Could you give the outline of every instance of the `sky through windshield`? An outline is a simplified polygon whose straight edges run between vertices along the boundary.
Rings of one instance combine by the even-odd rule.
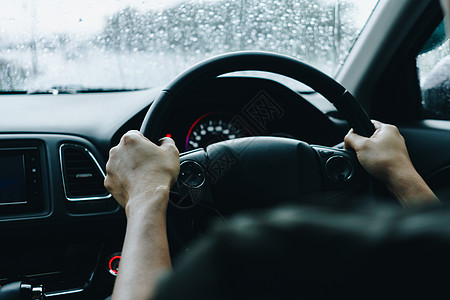
[[[29,16],[33,16],[40,21],[38,26],[42,33],[55,33],[63,31],[73,33],[94,33],[102,28],[105,24],[106,20],[109,16],[122,9],[130,7],[143,11],[152,10],[161,10],[186,1],[180,0],[156,0],[146,1],[120,0],[80,0],[76,1],[58,0],[17,0],[13,1],[1,1],[2,8],[0,11],[0,32],[3,38],[6,36],[28,35],[34,21]],[[369,11],[374,7],[376,0],[349,0],[346,2],[352,2],[357,8],[357,12],[354,17],[359,17],[355,22],[364,23],[367,17],[365,12]],[[321,0],[326,3],[334,3],[336,0]],[[218,0],[207,0],[210,2],[218,2]],[[24,15],[23,10],[31,12]]]
[[[313,0],[303,1],[281,0],[217,0],[193,1],[171,0],[141,1],[120,0],[11,0],[1,1],[0,20],[0,90],[47,89],[53,87],[75,86],[89,88],[142,88],[158,86],[166,83],[189,66],[211,56],[226,52],[242,50],[257,50],[272,51],[297,57],[332,75],[345,58],[377,0]]]

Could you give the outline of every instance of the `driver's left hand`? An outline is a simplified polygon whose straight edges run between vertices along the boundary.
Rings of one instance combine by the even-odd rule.
[[[152,195],[159,193],[162,189],[168,195],[170,188],[175,182],[179,172],[179,153],[173,140],[169,138],[162,138],[160,147],[153,143],[145,137],[138,131],[128,131],[121,139],[119,144],[110,150],[110,156],[106,166],[107,175],[104,183],[106,187],[116,200],[125,210],[128,217],[134,212],[151,207],[161,212],[165,212],[167,205],[167,197],[158,197],[155,199],[163,199],[158,203],[148,203],[147,199],[153,199]]]

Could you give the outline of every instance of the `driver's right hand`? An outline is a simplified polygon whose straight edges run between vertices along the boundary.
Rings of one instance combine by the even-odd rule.
[[[403,205],[407,207],[428,202],[438,202],[437,198],[413,166],[403,137],[394,125],[385,124],[377,121],[372,121],[376,129],[373,135],[369,138],[358,135],[351,130],[344,139],[344,145],[346,149],[354,149],[359,161],[369,174],[384,183]]]

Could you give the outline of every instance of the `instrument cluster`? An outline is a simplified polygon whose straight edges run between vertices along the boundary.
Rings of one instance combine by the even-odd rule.
[[[185,142],[185,151],[188,151],[200,148],[205,148],[209,145],[218,142],[226,140],[230,140],[242,137],[253,136],[252,132],[246,127],[241,125],[233,115],[229,113],[219,112],[209,112],[199,117],[190,127],[187,134]]]

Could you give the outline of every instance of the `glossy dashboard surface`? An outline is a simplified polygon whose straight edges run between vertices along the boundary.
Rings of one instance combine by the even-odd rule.
[[[0,144],[11,147],[25,143],[36,143],[40,145],[41,183],[43,194],[42,207],[31,212],[19,209],[9,212],[0,206],[0,222],[3,242],[9,246],[0,249],[0,255],[11,258],[3,266],[0,272],[0,284],[18,280],[24,280],[46,284],[50,294],[58,299],[58,293],[80,295],[87,293],[92,297],[106,297],[111,290],[114,279],[107,268],[109,259],[120,252],[124,231],[125,218],[122,211],[111,197],[105,194],[100,197],[81,197],[73,199],[67,194],[65,163],[61,148],[68,145],[85,153],[93,166],[98,166],[100,173],[104,171],[109,149],[118,143],[122,134],[131,129],[139,129],[146,112],[153,99],[158,95],[159,90],[142,90],[144,91],[64,95],[2,95],[0,105],[2,113],[0,120]],[[183,98],[182,104],[174,109],[166,123],[162,135],[169,135],[175,140],[180,152],[185,152],[190,141],[196,142],[203,129],[208,133],[202,137],[206,144],[223,139],[239,137],[236,130],[241,130],[241,136],[261,135],[291,137],[319,144],[333,145],[341,139],[346,128],[339,128],[326,116],[297,93],[273,81],[264,79],[237,77],[225,77],[207,83],[198,90],[189,91]],[[81,171],[74,176],[82,178],[92,176]],[[208,131],[210,122],[214,125],[212,131]]]
[[[111,293],[115,277],[110,273],[109,266],[110,259],[120,254],[124,234],[125,222],[123,211],[115,203],[114,199],[107,197],[99,201],[70,201],[65,189],[64,170],[61,163],[61,145],[73,145],[86,149],[92,156],[98,166],[104,171],[109,149],[118,143],[122,134],[129,130],[139,129],[149,106],[158,94],[158,89],[130,92],[65,95],[3,95],[0,104],[2,110],[0,144],[11,146],[32,141],[41,145],[42,185],[44,198],[42,209],[31,213],[20,211],[2,214],[0,205],[0,224],[3,243],[8,246],[0,249],[0,256],[8,258],[0,270],[0,284],[13,281],[24,280],[45,284],[53,297],[64,299],[68,295],[75,295],[75,299],[85,296],[94,299],[102,299]],[[259,78],[241,77],[222,77],[184,94],[180,106],[175,107],[165,125],[161,136],[170,135],[175,141],[181,153],[187,150],[190,141],[198,143],[226,139],[238,130],[244,135],[260,135],[290,137],[314,144],[332,146],[342,141],[348,127],[333,110],[319,108],[316,101],[313,106],[310,101],[314,94],[300,94],[274,81]],[[403,129],[412,158],[421,174],[435,178],[435,183],[444,182],[448,175],[448,136],[447,128],[435,131],[432,137],[425,128],[431,128],[434,124],[418,124]],[[188,240],[193,239],[183,211],[170,210],[170,219],[186,227],[186,232],[179,235],[168,232],[172,242],[171,249],[176,256],[184,249]],[[439,142],[440,154],[427,159],[427,148],[422,146],[424,140]],[[195,214],[203,214],[202,220],[208,221],[209,213],[198,209]]]
[[[0,119],[0,145],[12,146],[31,142],[40,144],[41,150],[40,155],[43,195],[43,205],[41,210],[30,213],[25,210],[12,213],[0,212],[0,225],[3,243],[8,246],[0,249],[0,255],[8,258],[0,270],[0,284],[13,281],[24,280],[44,283],[55,298],[65,299],[65,295],[76,295],[75,299],[85,296],[95,299],[102,299],[110,294],[115,277],[109,272],[109,260],[120,253],[124,234],[125,220],[123,212],[110,197],[85,201],[71,201],[65,189],[64,170],[62,166],[61,145],[72,145],[87,150],[103,172],[109,149],[118,143],[122,134],[129,130],[139,129],[151,102],[159,93],[159,89],[130,92],[65,95],[3,95],[0,104],[2,115]],[[206,143],[229,138],[238,131],[243,135],[259,135],[289,137],[305,141],[311,144],[332,146],[342,141],[348,127],[333,110],[310,103],[315,94],[300,94],[274,81],[259,78],[243,77],[222,77],[184,94],[180,105],[174,108],[166,122],[161,136],[170,135],[175,141],[181,153],[187,150],[191,142]],[[414,126],[401,129],[407,140],[411,156],[421,174],[429,176],[438,184],[448,178],[448,140],[447,128],[435,131],[432,137],[426,129],[436,125],[418,123]],[[192,237],[185,212],[171,209],[169,218],[185,227],[187,232],[175,234],[169,230],[172,254],[178,256]],[[422,146],[424,140],[439,142],[440,154],[427,159],[427,148]],[[211,214],[199,209],[195,211],[206,223]],[[79,177],[85,177],[85,172],[81,172]]]

